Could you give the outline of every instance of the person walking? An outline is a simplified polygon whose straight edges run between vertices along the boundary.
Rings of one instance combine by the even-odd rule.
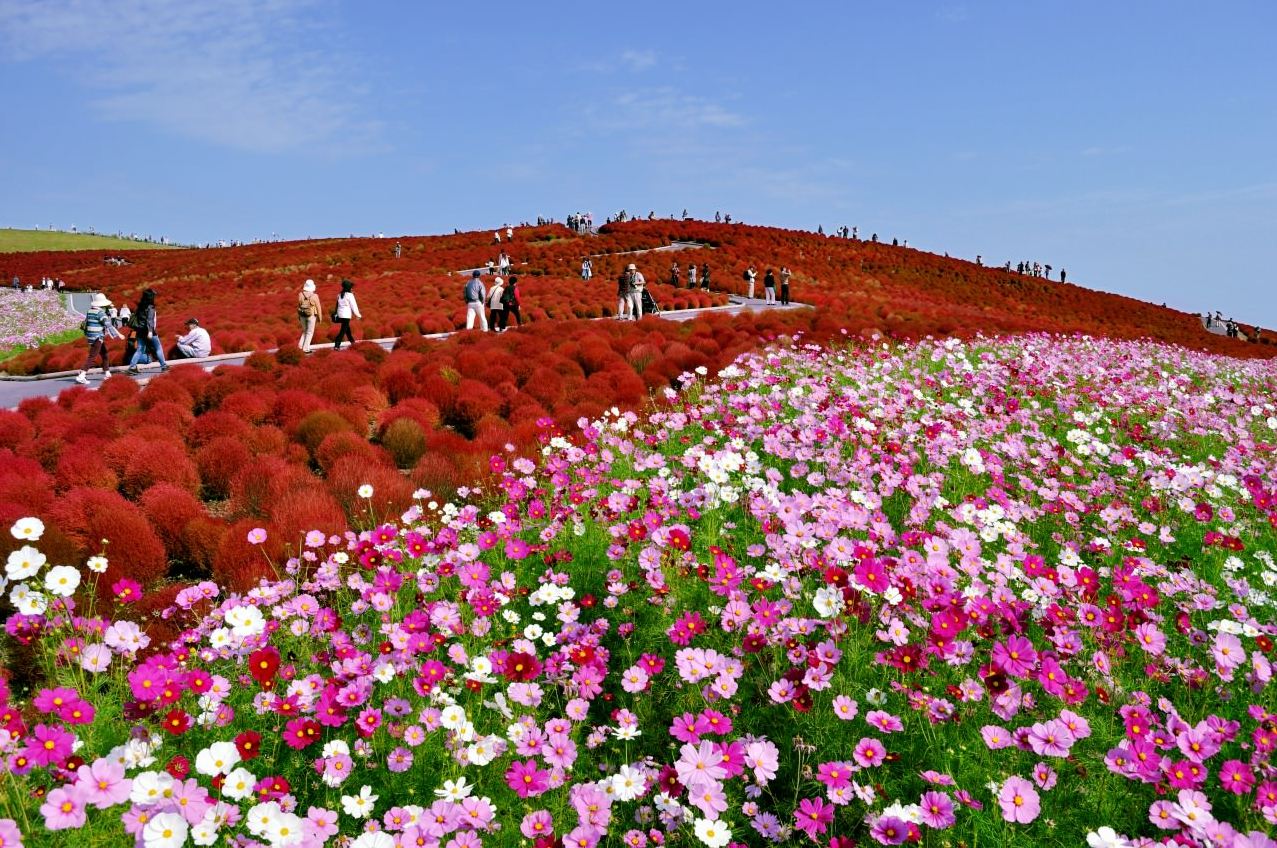
[[[298,294],[298,302],[297,313],[301,329],[298,345],[303,352],[309,353],[318,318],[322,311],[322,307],[316,291],[316,286],[313,279],[307,279],[304,283],[303,288]]]
[[[488,325],[496,332],[500,332],[504,310],[504,303],[503,298],[505,289],[502,276],[495,276],[493,282],[493,286],[487,291],[486,302],[489,310],[488,319]]]
[[[513,314],[517,322],[517,326],[522,327],[520,307],[521,307],[521,299],[517,285],[519,279],[515,276],[511,276],[505,287],[502,297],[503,310],[501,314],[501,331],[507,330],[509,317]]]
[[[343,338],[347,340],[352,347],[356,343],[349,323],[354,318],[363,319],[353,292],[354,281],[347,279],[341,279],[341,291],[337,299],[333,312],[333,320],[339,324],[339,330],[335,340],[333,350],[340,350]]]
[[[689,264],[688,269],[688,286],[689,290],[693,290],[697,288],[697,267],[694,262]]]
[[[508,276],[511,265],[511,259],[503,249],[499,255],[497,262],[497,273],[503,276]]]
[[[480,270],[475,268],[470,279],[465,285],[464,294],[466,305],[466,330],[472,330],[477,319],[483,332],[488,332],[487,316],[485,310],[486,288],[482,282]]]
[[[747,283],[747,297],[754,300],[755,292],[755,284],[757,273],[755,266],[751,263],[744,273],[744,278]]]
[[[704,291],[709,291],[711,287],[711,270],[708,263],[703,263],[701,270],[701,286]]]
[[[780,290],[781,305],[789,305],[790,301],[790,285],[791,271],[786,266],[782,266],[780,273],[780,279],[781,283]]]
[[[137,339],[137,345],[127,372],[134,375],[139,373],[138,366],[144,356],[152,356],[159,361],[162,371],[168,371],[169,367],[165,359],[160,338],[157,331],[157,314],[155,304],[157,296],[155,290],[148,288],[142,294],[131,318],[131,323]]]
[[[764,281],[765,304],[772,305],[776,305],[776,279],[772,269],[768,268],[765,274]]]
[[[581,278],[585,281],[589,281],[592,277],[592,260],[587,256],[582,262],[581,269]]]
[[[631,284],[632,275],[635,265],[631,264],[618,278],[617,289],[617,320],[625,320],[629,315]]]
[[[400,259],[402,255],[402,246],[400,241],[396,241],[393,252],[395,259]]]
[[[671,268],[671,279],[670,281],[672,286],[677,289],[680,285],[681,276],[678,261],[673,261]]]
[[[100,360],[103,377],[109,375],[109,359],[106,341],[108,335],[114,331],[107,310],[113,306],[103,293],[96,293],[92,299],[82,327],[89,346],[87,358],[75,381],[83,385],[88,384],[88,372],[93,366],[95,360]]]
[[[631,263],[627,270],[631,272],[629,297],[630,301],[632,318],[636,321],[641,319],[644,314],[642,298],[645,287],[645,279],[642,273],[638,271],[636,265]]]

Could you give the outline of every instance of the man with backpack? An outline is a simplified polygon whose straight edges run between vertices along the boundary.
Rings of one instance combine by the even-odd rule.
[[[464,297],[466,304],[466,330],[472,330],[477,319],[483,332],[488,332],[488,324],[485,309],[485,302],[487,294],[486,288],[482,282],[480,269],[475,269],[470,280],[465,284]]]
[[[500,328],[503,332],[507,329],[509,317],[513,314],[520,328],[522,324],[520,308],[521,304],[521,298],[517,287],[518,281],[517,276],[512,276],[505,287],[502,297],[503,310],[501,314],[501,324]]]

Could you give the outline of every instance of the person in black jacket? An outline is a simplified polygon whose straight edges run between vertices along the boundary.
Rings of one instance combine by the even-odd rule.
[[[148,288],[142,294],[132,315],[131,322],[137,342],[137,348],[130,363],[128,374],[138,374],[141,359],[149,354],[159,361],[162,371],[168,371],[169,367],[165,360],[161,342],[157,331],[156,292]]]

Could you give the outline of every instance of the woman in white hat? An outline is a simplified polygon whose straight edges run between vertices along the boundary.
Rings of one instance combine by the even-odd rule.
[[[313,279],[307,279],[298,295],[298,304],[297,311],[299,322],[301,326],[301,334],[298,345],[303,352],[309,353],[312,339],[318,317],[322,311],[321,304],[316,292],[316,286]]]
[[[95,361],[99,359],[104,378],[109,372],[109,361],[106,340],[109,324],[106,309],[112,305],[110,300],[100,291],[93,296],[82,327],[89,345],[88,355],[84,365],[74,380],[82,385],[89,383],[87,373],[92,368]]]

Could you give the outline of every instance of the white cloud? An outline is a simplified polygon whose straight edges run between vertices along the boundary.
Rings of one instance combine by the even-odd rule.
[[[633,71],[641,71],[656,65],[657,61],[657,56],[654,50],[640,50],[628,49],[623,51],[620,57],[621,63]]]
[[[375,142],[378,126],[373,122],[360,120],[356,112],[357,90],[343,79],[336,60],[322,46],[326,32],[314,22],[315,0],[52,0],[5,0],[0,3],[0,57],[12,61],[39,61],[102,93],[91,101],[103,118],[146,123],[175,134],[226,147],[269,153],[307,149],[329,152],[366,148]]]
[[[624,93],[614,98],[609,105],[595,116],[604,129],[614,131],[639,128],[664,130],[670,132],[685,133],[691,130],[707,128],[716,129],[729,129],[743,126],[746,122],[744,117],[708,99],[683,93],[671,88],[664,87]]]

